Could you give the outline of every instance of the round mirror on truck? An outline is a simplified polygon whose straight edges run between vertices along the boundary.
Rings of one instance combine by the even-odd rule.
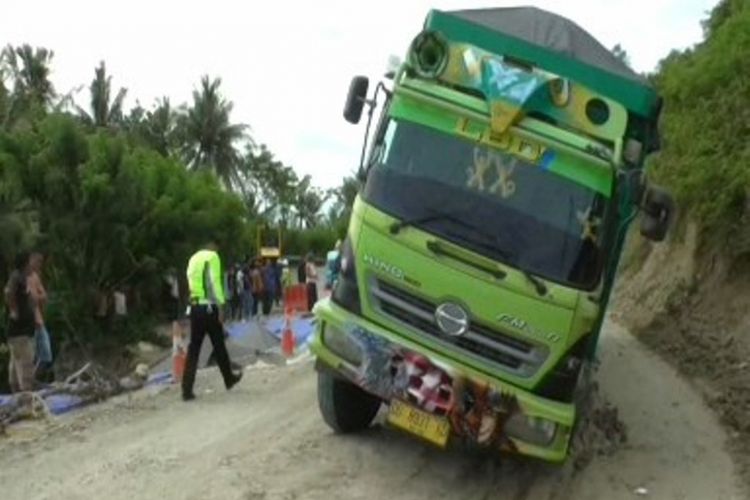
[[[354,76],[351,81],[344,111],[344,118],[349,122],[353,124],[359,123],[366,100],[369,83],[368,77],[363,76]]]
[[[674,214],[675,205],[672,196],[664,189],[654,186],[649,186],[646,190],[642,204],[642,212],[640,228],[641,234],[646,238],[656,242],[663,241],[666,236]]]

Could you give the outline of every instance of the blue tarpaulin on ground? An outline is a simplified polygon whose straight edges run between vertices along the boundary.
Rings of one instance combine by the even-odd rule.
[[[243,321],[241,322],[235,322],[225,325],[224,329],[231,339],[239,339],[247,337],[253,332],[255,324],[252,322]]]
[[[79,408],[87,404],[85,400],[79,396],[61,393],[51,394],[51,389],[42,389],[36,393],[42,398],[52,414],[57,415],[63,414]],[[151,374],[146,382],[145,386],[168,384],[172,382],[172,374],[166,371],[157,373]],[[0,397],[0,408],[14,406],[14,396],[2,394]]]
[[[295,338],[295,342],[297,346],[304,345],[308,343],[312,338],[315,326],[315,320],[314,316],[295,318],[291,321],[291,328]],[[279,339],[282,337],[284,326],[284,317],[272,317],[266,323],[266,328],[270,334]]]
[[[153,385],[170,384],[173,380],[172,373],[168,371],[156,373],[150,375],[145,385],[148,386]]]
[[[57,415],[69,412],[84,405],[85,401],[78,396],[65,394],[56,394],[44,397],[44,400],[51,413]]]
[[[52,414],[59,415],[80,407],[84,405],[85,401],[78,396],[65,394],[48,394],[49,390],[43,390],[38,393],[43,399]],[[5,407],[12,407],[15,403],[13,395],[0,395],[0,408]]]

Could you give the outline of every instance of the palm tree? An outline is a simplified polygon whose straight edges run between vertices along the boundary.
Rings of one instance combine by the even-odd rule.
[[[157,101],[154,109],[146,113],[144,124],[143,133],[148,144],[165,157],[171,153],[175,145],[177,132],[178,120],[178,114],[172,106],[168,97],[163,97]]]
[[[319,189],[311,186],[311,177],[306,174],[297,186],[294,204],[300,224],[309,229],[313,227],[320,221],[321,215],[321,210],[327,199],[327,195]]]
[[[18,97],[22,95],[35,102],[45,106],[50,104],[55,95],[54,87],[49,79],[51,63],[55,53],[45,48],[33,48],[27,44],[17,47],[7,46],[3,52],[15,84],[14,92]]]
[[[12,262],[12,256],[20,249],[26,246],[38,236],[38,223],[33,205],[23,197],[18,181],[7,170],[0,170],[0,275],[2,275]]]
[[[244,161],[244,179],[243,186],[244,190],[253,192],[253,198],[256,204],[258,213],[262,215],[265,219],[280,223],[282,226],[286,226],[291,218],[297,193],[298,178],[293,168],[286,165],[274,158],[273,154],[264,144],[258,148],[248,148]]]
[[[30,110],[35,109],[45,111],[55,97],[55,90],[49,78],[50,68],[54,53],[46,48],[34,48],[26,44],[18,47],[8,45],[0,54],[0,79],[4,79],[6,71],[13,84],[12,90],[7,88],[2,84],[0,90],[0,106],[4,114],[0,117],[3,125],[8,125]]]
[[[334,194],[337,199],[337,204],[339,204],[344,212],[351,211],[355,200],[360,188],[360,181],[355,177],[344,177],[341,186],[335,190]]]
[[[200,89],[193,91],[193,103],[181,120],[181,126],[184,141],[182,151],[185,160],[190,169],[211,169],[223,183],[227,189],[239,189],[243,183],[242,172],[243,163],[235,146],[237,142],[250,139],[246,133],[247,125],[230,123],[230,115],[234,105],[218,92],[222,80],[218,78],[211,80],[207,75],[201,79]]]
[[[89,87],[90,95],[90,113],[80,107],[76,107],[81,118],[88,124],[97,127],[108,127],[121,124],[123,121],[123,102],[128,90],[124,88],[120,88],[115,97],[111,100],[112,80],[112,76],[107,76],[105,62],[101,61],[98,67],[95,68],[95,76]]]

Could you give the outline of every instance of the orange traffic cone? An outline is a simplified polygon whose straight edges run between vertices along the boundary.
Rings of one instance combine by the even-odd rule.
[[[180,383],[183,377],[186,359],[186,352],[181,332],[175,332],[173,335],[173,364],[172,369],[173,381],[176,383]]]
[[[282,334],[281,347],[283,353],[286,358],[290,358],[294,355],[295,343],[295,339],[294,334],[291,327],[291,308],[287,307],[285,313],[285,318],[284,329]]]

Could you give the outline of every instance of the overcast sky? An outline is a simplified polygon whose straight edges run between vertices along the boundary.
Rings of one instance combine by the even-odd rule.
[[[233,120],[249,124],[256,141],[266,143],[279,158],[302,174],[311,174],[317,186],[333,187],[357,166],[364,127],[347,125],[341,114],[350,76],[363,73],[377,79],[384,71],[389,54],[403,55],[411,39],[417,34],[429,8],[455,9],[532,4],[571,18],[609,47],[619,42],[628,52],[633,66],[640,71],[650,70],[673,48],[688,47],[701,39],[700,22],[717,0],[530,0],[526,2],[455,0],[324,0],[212,1],[172,0],[87,1],[79,0],[9,0],[0,11],[0,43],[27,43],[55,50],[52,79],[58,91],[65,92],[92,79],[95,65],[104,59],[116,85],[128,88],[128,108],[137,100],[148,108],[158,96],[169,95],[174,105],[188,101],[202,74],[222,77],[224,94],[235,103]],[[87,102],[85,94],[78,101]]]

